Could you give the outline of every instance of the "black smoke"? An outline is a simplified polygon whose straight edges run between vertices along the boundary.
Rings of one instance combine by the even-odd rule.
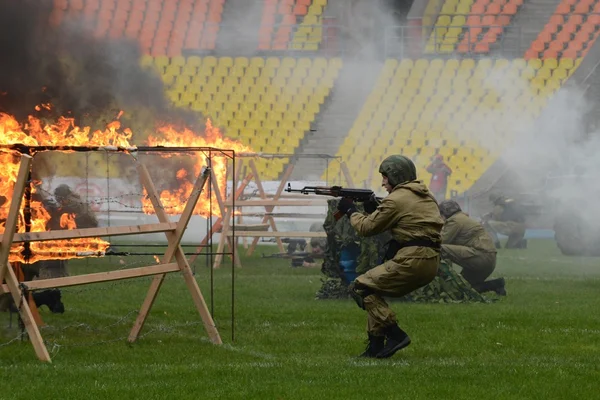
[[[92,30],[96,21],[73,17],[58,26],[49,22],[53,7],[53,0],[0,0],[0,111],[11,114],[21,121],[31,115],[51,119],[64,115],[75,117],[77,124],[98,128],[114,119],[122,109],[125,113],[121,121],[134,130],[138,144],[154,127],[155,123],[161,122],[187,126],[197,131],[203,128],[201,115],[185,110],[174,109],[165,95],[162,81],[155,72],[141,67],[139,63],[141,55],[137,41],[100,39],[93,37]],[[52,103],[51,111],[43,109],[36,114],[34,107],[44,103]]]

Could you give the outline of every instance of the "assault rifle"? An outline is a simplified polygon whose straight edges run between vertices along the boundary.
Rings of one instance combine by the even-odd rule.
[[[325,186],[306,186],[301,189],[292,189],[290,183],[288,183],[287,192],[292,192],[301,193],[306,195],[311,194],[322,195],[336,197],[347,198],[359,202],[364,202],[373,199],[381,200],[381,198],[376,198],[373,191],[368,189],[350,189],[339,186],[323,187]],[[336,221],[343,217],[344,214],[339,211],[335,211],[334,216]]]

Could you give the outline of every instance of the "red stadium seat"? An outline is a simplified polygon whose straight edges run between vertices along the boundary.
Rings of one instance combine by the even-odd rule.
[[[577,58],[577,55],[578,51],[573,49],[570,47],[563,51],[562,56],[564,58],[569,58],[573,59]]]
[[[583,16],[579,14],[572,14],[569,18],[567,22],[568,24],[579,25],[583,23]]]
[[[563,50],[565,47],[565,43],[564,43],[557,41],[551,41],[549,45],[549,49],[552,50],[559,52]]]
[[[537,39],[533,41],[531,48],[535,51],[539,53],[543,52],[546,48],[545,42],[542,41],[538,39]]]
[[[568,15],[571,11],[571,6],[565,3],[560,3],[557,7],[556,11],[554,11],[558,14]]]
[[[559,28],[560,25],[556,24],[552,22],[550,22],[546,24],[544,28],[544,32],[547,32],[553,34],[558,32]]]
[[[508,3],[502,7],[502,13],[508,15],[513,16],[517,13],[518,9],[518,7],[516,4],[512,3]]]
[[[539,55],[540,53],[532,49],[528,49],[525,54],[525,59],[535,59],[539,58]]]
[[[487,15],[482,18],[482,25],[485,26],[491,26],[496,25],[496,17],[492,15]]]
[[[296,15],[300,15],[302,16],[307,14],[308,10],[307,6],[306,5],[302,5],[298,4],[293,8],[293,14]]]
[[[481,24],[481,16],[477,15],[469,15],[467,19],[467,25],[472,26],[480,26]]]
[[[486,5],[487,4],[482,2],[478,2],[474,4],[473,5],[471,9],[471,14],[476,15],[481,15],[485,13]]]
[[[549,31],[545,29],[538,35],[538,39],[545,43],[548,43],[552,41],[553,39],[552,32],[549,32]]]
[[[486,15],[491,15],[495,16],[501,13],[501,5],[496,3],[490,3],[487,7],[486,11],[485,12]]]
[[[510,25],[511,21],[511,17],[507,15],[501,15],[497,17],[497,24],[501,26],[506,26]]]
[[[590,11],[591,5],[586,3],[581,2],[575,6],[574,11],[576,13],[586,14]]]
[[[571,41],[572,37],[573,37],[571,33],[563,30],[556,36],[556,40],[561,43],[567,43]]]

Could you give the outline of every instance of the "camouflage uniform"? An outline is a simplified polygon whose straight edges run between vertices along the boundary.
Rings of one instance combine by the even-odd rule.
[[[441,215],[446,219],[442,232],[442,244],[441,253],[442,259],[448,260],[462,267],[461,275],[479,292],[499,289],[504,287],[504,280],[494,280],[486,283],[485,281],[494,271],[496,264],[496,250],[492,239],[480,223],[470,218],[463,212],[455,201],[449,200],[441,203],[440,208]]]
[[[505,248],[510,249],[526,247],[524,237],[526,229],[525,222],[525,218],[519,206],[515,200],[506,198],[503,196],[491,195],[490,200],[494,205],[493,211],[486,216],[484,226],[493,237],[496,247],[500,248],[498,234],[506,235],[508,238]]]
[[[325,238],[311,238],[310,242],[311,250],[313,250],[318,247],[319,248],[324,250],[326,247],[327,243],[327,239]],[[311,224],[310,229],[309,227],[309,232],[325,232],[325,230],[322,223],[314,222],[316,223]]]
[[[371,236],[389,230],[398,249],[387,261],[359,276],[350,286],[350,293],[360,307],[368,312],[368,325],[369,345],[363,356],[370,357],[387,358],[410,343],[410,338],[398,327],[396,315],[389,307],[382,296],[401,297],[431,282],[436,276],[440,259],[441,230],[443,224],[436,201],[423,183],[416,180],[416,169],[411,160],[402,156],[391,156],[383,161],[379,170],[393,188],[388,196],[382,200],[375,212],[369,215],[362,214],[352,207],[340,201],[338,208],[350,216],[350,222],[360,236]]]

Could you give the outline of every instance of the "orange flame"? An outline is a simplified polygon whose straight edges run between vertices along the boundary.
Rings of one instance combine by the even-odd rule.
[[[238,152],[253,153],[251,148],[233,140],[223,137],[219,129],[213,126],[209,118],[206,123],[205,135],[201,136],[190,130],[177,131],[171,126],[160,127],[158,131],[163,138],[151,136],[147,140],[149,146],[182,147],[211,147],[223,149],[232,149]],[[194,181],[201,171],[203,167],[207,166],[206,158],[209,155],[196,152],[194,158],[193,174],[183,169],[178,170],[175,176],[179,186],[175,189],[161,191],[160,197],[166,211],[170,214],[177,214],[182,212],[188,199],[192,193]],[[211,165],[223,199],[225,198],[227,159],[224,155],[212,154]],[[210,215],[208,190],[205,188],[193,213],[204,216]],[[147,213],[153,213],[153,208],[148,197],[143,197],[143,210]],[[212,214],[219,216],[219,212],[213,209]],[[213,193],[213,205],[218,203]]]
[[[91,131],[90,127],[81,128],[75,125],[74,118],[60,117],[54,124],[46,124],[41,120],[32,116],[22,125],[12,116],[0,112],[0,145],[22,144],[29,146],[106,146],[130,149],[136,147],[131,144],[133,133],[130,129],[121,129],[120,121],[113,121],[103,130]],[[33,254],[27,261],[22,255],[23,244],[15,244],[11,249],[9,261],[33,262],[44,259],[67,259],[103,253],[110,244],[98,238],[78,239],[30,243],[30,249]],[[178,131],[170,125],[159,128],[157,136],[151,136],[146,143],[151,146],[178,147],[209,147],[234,150],[238,152],[253,153],[250,148],[230,139],[223,137],[220,131],[207,120],[204,137],[187,129]],[[160,196],[164,209],[170,214],[180,214],[192,192],[194,181],[206,164],[207,155],[196,151],[193,161],[193,170],[189,171],[184,168],[165,168],[169,171],[176,170],[174,177],[177,184],[177,188],[161,191]],[[0,154],[0,161],[3,166],[0,182],[0,190],[5,200],[0,195],[0,232],[4,232],[4,226],[19,168],[17,152],[2,150]],[[30,232],[47,231],[47,224],[51,217],[40,202],[32,201],[30,205],[31,216]],[[227,158],[212,155],[211,166],[221,192],[221,197],[225,198]],[[208,200],[208,190],[204,190],[194,213],[200,215],[207,216],[211,213]],[[60,218],[60,228],[76,229],[75,216],[71,214],[63,214]],[[144,197],[142,201],[142,208],[145,213],[153,214],[154,210],[148,198]],[[24,212],[21,208],[18,232],[25,232]],[[42,104],[35,107],[36,110],[51,109],[51,104]],[[117,119],[124,115],[122,110],[118,115]],[[213,208],[213,214],[220,214]],[[164,158],[175,158],[168,155]]]
[[[75,229],[76,227],[75,218],[75,214],[63,213],[60,218],[60,224],[61,228],[68,229]]]

